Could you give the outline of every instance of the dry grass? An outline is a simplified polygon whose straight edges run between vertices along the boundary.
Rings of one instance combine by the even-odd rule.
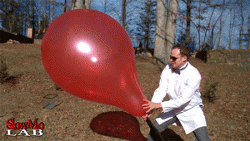
[[[80,140],[93,141],[97,140],[114,141],[120,141],[121,139],[100,135],[92,131],[89,126],[92,119],[103,112],[116,111],[121,111],[123,110],[113,106],[91,102],[76,97],[63,91],[56,91],[54,84],[47,74],[43,67],[40,54],[40,46],[28,44],[11,45],[7,44],[0,44],[0,50],[4,52],[4,56],[8,67],[8,73],[16,79],[16,84],[7,83],[1,84],[0,94],[1,98],[0,107],[0,140]],[[207,120],[210,137],[213,141],[230,140],[241,141],[250,140],[250,127],[249,129],[250,113],[249,91],[250,77],[249,66],[244,66],[240,67],[234,66],[214,64],[206,64],[199,60],[191,58],[190,62],[199,69],[203,78],[201,85],[201,92],[205,93],[206,82],[214,81],[219,82],[215,94],[217,98],[213,103],[209,103],[204,98],[204,110]],[[153,92],[158,86],[161,71],[151,63],[151,59],[144,57],[137,57],[137,69],[139,82],[147,98],[151,99]],[[42,122],[45,124],[44,135],[40,137],[27,137],[21,136],[13,137],[5,136],[6,132],[6,121],[14,117],[16,121],[25,122],[30,119],[38,118],[38,122]],[[48,94],[58,94],[59,99],[63,103],[52,109],[42,109],[43,97]],[[192,134],[186,135],[181,127],[170,126],[170,128],[184,140],[190,141],[195,139]],[[139,122],[142,133],[146,138],[149,132],[149,128],[145,122],[140,117],[136,117]],[[155,112],[152,117],[152,121],[159,112]]]

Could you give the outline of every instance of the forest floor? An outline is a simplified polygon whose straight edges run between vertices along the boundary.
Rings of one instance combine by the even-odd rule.
[[[57,90],[54,83],[47,74],[42,64],[40,46],[32,44],[0,44],[0,52],[2,52],[8,69],[7,70],[10,76],[7,82],[0,83],[0,140],[60,140],[108,141],[121,141],[126,139],[122,135],[118,138],[100,134],[94,131],[94,127],[91,128],[91,124],[98,115],[112,111],[123,112],[123,110],[114,106],[84,100],[74,96],[62,90]],[[209,135],[212,141],[226,141],[230,140],[239,141],[245,141],[250,140],[250,103],[249,98],[250,86],[250,66],[240,66],[221,64],[207,64],[196,58],[191,58],[190,63],[196,67],[200,72],[202,76],[201,88],[200,89],[205,107],[204,112],[206,118]],[[139,82],[142,89],[147,98],[151,99],[154,91],[158,86],[160,78],[161,70],[152,63],[152,58],[137,55],[136,60],[137,73]],[[27,122],[31,120],[37,119],[37,123],[44,123],[43,135],[39,137],[33,136],[30,128],[26,130],[31,136],[27,137],[23,134],[19,136],[7,136],[7,121],[14,118],[19,123]],[[192,141],[194,140],[194,134],[185,135],[183,128],[171,125],[167,130],[162,133],[165,139]],[[53,94],[58,95],[56,100],[62,103],[53,108],[43,108],[44,97],[49,94]],[[133,117],[139,124],[139,128],[144,140],[146,139],[150,130],[146,122],[140,117]],[[150,119],[153,120],[161,111],[156,111]],[[18,134],[22,130],[12,130],[11,135]],[[136,132],[130,132],[131,136]],[[126,126],[125,130],[131,128]],[[123,125],[116,125],[121,127]]]

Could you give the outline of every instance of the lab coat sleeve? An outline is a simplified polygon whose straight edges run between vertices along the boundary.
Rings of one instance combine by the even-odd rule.
[[[168,100],[170,101],[165,101],[161,103],[163,110],[163,112],[167,112],[172,110],[175,109],[179,108],[185,104],[186,104],[191,101],[196,91],[199,90],[201,78],[200,74],[196,74],[194,75],[189,75],[189,77],[186,82],[182,84],[181,93],[177,98],[173,99]]]
[[[164,70],[162,71],[161,78],[159,83],[159,87],[154,91],[154,94],[151,101],[155,103],[161,103],[166,95],[168,87],[168,74],[167,75],[169,67],[170,66],[166,66]]]

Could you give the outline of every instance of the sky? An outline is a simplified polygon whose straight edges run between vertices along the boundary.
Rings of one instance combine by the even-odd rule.
[[[219,37],[218,36],[220,25],[220,20],[216,21],[220,16],[223,11],[223,15],[221,17],[222,25],[222,29],[220,46],[224,47],[227,49],[229,42],[229,36],[230,26],[229,28],[230,21],[233,22],[229,19],[234,17],[233,16],[232,14],[233,10],[236,10],[236,14],[234,22],[235,27],[231,29],[232,35],[232,45],[235,49],[239,48],[238,44],[239,30],[240,25],[241,27],[241,22],[240,11],[235,8],[237,5],[237,0],[225,0],[225,2],[234,1],[234,3],[228,6],[231,6],[231,15],[230,13],[230,9],[226,9],[218,8],[215,9],[213,15],[211,22],[210,20],[211,25],[215,25],[214,39],[214,43],[217,47]],[[243,5],[244,11],[243,9],[244,23],[244,32],[245,34],[249,28],[250,30],[249,20],[250,22],[250,1],[248,0],[243,0]],[[198,41],[198,37],[197,30],[194,25],[193,22],[199,24],[198,19],[195,20],[193,17],[191,24],[191,36],[192,36],[197,39],[195,40],[197,45]],[[208,25],[212,11],[212,9],[208,9],[206,13],[202,15],[206,18],[203,20],[201,20],[201,25]],[[186,5],[182,2],[180,2],[178,7],[185,9]],[[204,36],[205,36],[204,32],[203,32],[201,40],[201,44],[204,43]],[[219,0],[211,2],[218,2],[218,4],[222,3],[224,1],[222,0]],[[210,33],[208,32],[206,36],[209,37]],[[180,26],[178,29],[178,26],[176,30],[181,30]],[[190,11],[194,14],[195,12],[194,10]],[[177,35],[180,32],[176,31]],[[200,5],[204,7],[206,5]],[[185,26],[184,24],[184,28],[185,30]],[[212,28],[212,26],[209,27]]]

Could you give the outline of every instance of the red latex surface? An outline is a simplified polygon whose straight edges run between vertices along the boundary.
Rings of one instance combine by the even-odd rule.
[[[47,30],[42,42],[41,51],[43,65],[52,80],[59,86],[67,92],[81,98],[92,101],[116,106],[121,108],[135,116],[141,116],[146,112],[142,108],[143,101],[142,100],[146,98],[142,91],[138,82],[136,71],[135,60],[132,44],[128,35],[122,26],[110,16],[98,11],[86,9],[72,10],[65,13],[56,18],[51,24]]]

